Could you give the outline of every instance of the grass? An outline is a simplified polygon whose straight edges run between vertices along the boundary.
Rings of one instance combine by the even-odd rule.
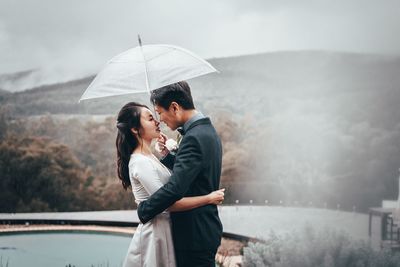
[[[3,263],[3,258],[4,257],[0,256],[0,267],[9,267],[9,260],[8,257],[5,263]]]

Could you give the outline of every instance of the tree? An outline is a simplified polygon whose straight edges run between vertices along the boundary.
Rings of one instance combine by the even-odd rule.
[[[0,143],[0,172],[2,175],[0,182],[1,191],[0,200],[0,212],[7,212],[30,211],[58,211],[87,210],[98,206],[98,201],[95,194],[87,194],[91,191],[84,187],[84,181],[91,176],[71,152],[67,146],[55,142],[48,138],[37,137],[23,138],[19,138],[12,136]]]

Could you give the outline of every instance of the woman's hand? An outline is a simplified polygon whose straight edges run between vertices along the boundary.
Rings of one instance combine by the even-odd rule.
[[[209,204],[217,205],[222,204],[222,203],[224,199],[224,194],[225,188],[221,189],[214,191],[207,195],[209,199]]]

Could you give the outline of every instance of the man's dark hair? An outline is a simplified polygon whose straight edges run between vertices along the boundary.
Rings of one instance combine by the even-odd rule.
[[[175,102],[181,106],[185,110],[195,109],[189,85],[186,81],[180,81],[180,82],[165,86],[152,91],[150,99],[151,103],[162,107],[167,110],[168,110],[172,102]]]

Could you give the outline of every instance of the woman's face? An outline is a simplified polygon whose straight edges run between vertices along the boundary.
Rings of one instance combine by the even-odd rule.
[[[142,109],[141,107],[141,114],[140,121],[141,125],[140,134],[142,138],[148,140],[158,138],[160,134],[159,122],[155,119],[152,113],[149,109],[143,107]]]

